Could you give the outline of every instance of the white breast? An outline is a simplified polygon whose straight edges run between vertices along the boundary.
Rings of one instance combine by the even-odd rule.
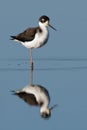
[[[46,107],[49,103],[49,99],[48,95],[45,95],[47,94],[42,91],[41,90],[36,84],[34,87],[33,87],[29,85],[25,87],[24,87],[22,91],[25,91],[23,92],[34,94],[38,102],[42,102],[41,101],[45,103],[46,105]]]
[[[27,42],[29,41],[25,42],[21,42],[22,44],[23,45],[27,48],[38,48],[44,45],[46,42],[48,38],[48,31],[46,27],[43,27],[42,30],[42,32],[38,32],[35,36],[34,40]]]

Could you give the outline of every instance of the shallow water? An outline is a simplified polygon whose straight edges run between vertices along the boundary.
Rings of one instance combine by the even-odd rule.
[[[46,87],[50,94],[51,99],[50,106],[55,105],[53,104],[58,104],[58,105],[52,112],[51,118],[49,120],[45,121],[41,118],[39,112],[39,108],[33,107],[31,107],[17,97],[12,95],[11,90],[14,90],[22,88],[28,84],[30,83],[30,74],[29,63],[29,59],[1,59],[0,62],[0,80],[1,86],[0,97],[1,95],[0,102],[0,114],[1,120],[6,124],[4,125],[0,125],[1,130],[2,129],[11,129],[12,125],[14,126],[14,130],[18,128],[17,127],[21,129],[30,128],[34,129],[35,127],[33,124],[37,125],[37,129],[41,129],[42,127],[45,129],[55,129],[55,130],[59,129],[63,130],[64,129],[77,129],[86,128],[87,112],[87,64],[87,60],[83,58],[76,58],[78,59],[70,58],[43,58],[41,59],[34,59],[33,85],[34,84],[38,84],[43,86]],[[51,125],[46,125],[49,123]]]

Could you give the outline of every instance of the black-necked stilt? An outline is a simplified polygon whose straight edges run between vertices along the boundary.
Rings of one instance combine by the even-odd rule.
[[[51,115],[51,110],[55,107],[57,106],[55,105],[50,108],[49,109],[50,97],[48,90],[40,85],[27,85],[27,86],[20,90],[14,91],[13,92],[14,95],[17,95],[30,105],[37,106],[41,107],[40,108],[40,113],[43,118],[49,118]]]
[[[34,48],[38,48],[44,45],[44,43],[45,45],[48,39],[49,34],[47,28],[49,25],[52,29],[57,30],[55,28],[50,25],[49,21],[50,21],[49,17],[48,17],[44,15],[40,17],[39,20],[39,26],[38,27],[34,27],[26,29],[25,31],[15,36],[10,36],[13,38],[11,39],[19,42],[27,48],[30,48],[30,58],[31,68],[33,71],[33,67],[32,52],[33,47]]]

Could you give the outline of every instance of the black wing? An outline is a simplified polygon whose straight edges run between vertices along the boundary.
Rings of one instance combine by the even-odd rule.
[[[23,32],[15,36],[11,36],[12,40],[16,40],[15,39],[23,42],[30,41],[31,41],[35,38],[35,34],[38,28],[38,27],[34,28],[29,28]]]
[[[38,101],[37,103],[35,96],[33,94],[29,94],[25,92],[20,92],[18,93],[14,92],[14,95],[16,95],[20,97],[21,98],[30,105],[34,105],[37,106],[38,105]]]

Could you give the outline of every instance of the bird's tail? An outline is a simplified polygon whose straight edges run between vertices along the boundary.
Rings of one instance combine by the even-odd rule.
[[[12,40],[16,39],[16,36],[9,36],[11,37],[11,41]]]

